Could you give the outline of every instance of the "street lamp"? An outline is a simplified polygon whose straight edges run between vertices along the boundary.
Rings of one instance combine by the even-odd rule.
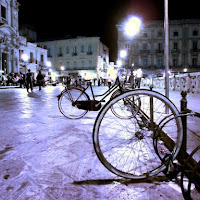
[[[22,59],[25,63],[25,73],[26,75],[27,63],[28,59],[29,59],[28,55],[24,53],[24,55],[23,53],[21,57]]]
[[[141,22],[141,21],[138,17],[132,16],[125,24],[125,31],[126,35],[127,35],[131,37],[135,36],[139,31],[140,30]]]
[[[120,67],[122,66],[122,61],[120,60],[117,61],[117,66]]]
[[[125,50],[121,50],[120,52],[120,56],[121,58],[125,58],[127,55],[127,51]]]
[[[62,72],[64,70],[64,66],[62,66],[60,68]]]
[[[22,58],[24,62],[27,62],[28,60],[28,55],[26,54],[22,54],[21,58]]]
[[[50,61],[47,61],[46,63],[47,67],[51,67],[52,65]]]

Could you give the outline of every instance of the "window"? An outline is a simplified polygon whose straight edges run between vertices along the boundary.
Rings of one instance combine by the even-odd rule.
[[[158,58],[157,62],[157,66],[160,67],[164,66],[163,65],[163,59],[162,58]]]
[[[147,67],[147,59],[142,59],[142,67]]]
[[[196,50],[197,50],[197,42],[193,42],[193,49]]]
[[[77,68],[77,61],[74,61],[74,68]]]
[[[130,47],[129,43],[126,43],[125,45],[125,49],[129,49]]]
[[[44,62],[44,56],[45,55],[41,54],[40,59],[41,62]]]
[[[143,38],[147,38],[147,33],[145,32],[143,32],[142,35]]]
[[[93,61],[89,60],[88,65],[89,68],[93,67],[92,66],[92,62]]]
[[[73,48],[73,53],[77,53],[77,47],[75,45]]]
[[[178,31],[174,31],[173,35],[175,36],[173,37],[178,37],[179,33],[178,35]]]
[[[178,43],[176,42],[174,42],[173,47],[174,45],[174,50],[177,50],[178,48]]]
[[[178,66],[178,59],[177,58],[173,58],[173,66],[176,67]]]
[[[163,50],[163,44],[162,43],[158,43],[158,50]]]
[[[196,30],[193,31],[193,36],[198,36],[198,31]]]
[[[144,50],[147,50],[147,43],[144,43],[142,46],[143,51]]]
[[[91,53],[92,51],[92,45],[90,45],[92,44],[88,45],[88,52]]]
[[[159,37],[163,37],[163,32],[161,31],[159,31],[157,35]]]
[[[84,45],[82,45],[81,48],[81,53],[84,53]]]
[[[52,57],[52,52],[51,48],[48,48],[48,52],[47,50],[48,54],[48,57]]]
[[[5,7],[1,5],[1,17],[6,19],[6,8]]]
[[[34,61],[33,56],[33,52],[30,52],[30,62],[33,63]]]
[[[73,53],[72,54],[73,56],[77,56],[77,47],[75,45],[73,48]]]
[[[69,54],[70,52],[69,47],[66,47],[66,54]]]
[[[197,66],[197,58],[192,58],[192,66]]]
[[[67,69],[70,69],[70,62],[67,62],[66,65]]]
[[[62,47],[59,47],[59,51],[58,56],[62,56]]]
[[[85,66],[85,62],[83,61],[81,61],[81,68],[84,68]]]

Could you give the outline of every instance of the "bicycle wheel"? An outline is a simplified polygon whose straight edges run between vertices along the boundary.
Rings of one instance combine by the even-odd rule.
[[[79,101],[86,101],[90,99],[87,93],[83,92],[81,88],[77,88],[71,87],[71,88],[69,87],[64,91],[58,101],[58,106],[61,113],[66,117],[70,119],[78,119],[84,116],[88,111],[88,110],[79,109],[76,105],[72,105],[72,103],[77,100],[77,97]],[[73,102],[71,101],[73,100]]]
[[[184,197],[184,199],[189,200],[193,200],[200,199],[200,159],[200,145],[197,147],[196,147],[188,157],[184,165],[181,175],[181,185],[182,193]]]
[[[95,122],[93,130],[93,143],[95,151],[99,159],[107,169],[119,176],[132,179],[143,179],[157,174],[163,171],[166,167],[164,163],[159,158],[154,149],[153,142],[153,133],[154,129],[164,117],[171,114],[175,116],[180,115],[177,109],[171,101],[161,94],[153,91],[145,90],[139,89],[141,90],[133,90],[120,95],[106,103],[98,115]],[[169,149],[172,154],[173,160],[176,156],[181,147],[182,139],[182,126],[180,118],[175,117],[171,126],[165,129],[166,133],[162,135],[162,139]],[[130,97],[137,102],[132,101],[132,110],[136,109],[138,98],[140,99],[140,107],[137,108],[137,112],[130,118],[119,118],[113,114],[112,109],[113,105],[121,104],[121,101]],[[119,112],[124,112],[119,105]]]
[[[116,117],[121,118],[127,119],[131,118],[137,113],[139,106],[140,108],[141,101],[140,103],[140,98],[138,96],[134,95],[133,97],[130,96],[126,98],[122,99],[117,103],[119,104],[114,104],[111,106],[111,110]],[[116,90],[112,95],[110,99],[112,99],[121,94],[122,92],[120,90]],[[123,93],[130,91],[131,90],[125,89],[127,90],[123,90]],[[134,102],[136,106],[135,107],[133,110],[133,103],[131,102]]]

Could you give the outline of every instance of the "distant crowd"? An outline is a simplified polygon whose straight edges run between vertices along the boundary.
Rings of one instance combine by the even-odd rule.
[[[0,83],[2,86],[6,86],[13,85],[11,86],[20,85],[21,88],[22,86],[23,85],[25,81],[25,77],[23,73],[22,72],[18,73],[14,73],[12,72],[6,76],[4,75],[5,76],[0,76]]]
[[[26,74],[21,73],[23,72],[18,73],[14,73],[12,72],[6,76],[4,75],[0,76],[0,85],[3,86],[20,86],[22,88],[26,88],[28,92],[29,88],[30,88],[32,92],[34,86],[39,86],[39,90],[41,90],[41,86],[44,86],[45,84],[45,76],[39,71],[35,80],[34,75],[30,70],[30,68]]]

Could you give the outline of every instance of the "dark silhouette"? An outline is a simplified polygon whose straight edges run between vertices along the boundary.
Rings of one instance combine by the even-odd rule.
[[[32,74],[30,69],[28,69],[28,73],[26,75],[26,84],[27,92],[29,92],[29,86],[32,92],[33,90],[33,74]]]
[[[44,77],[41,72],[40,70],[36,78],[37,80],[37,82],[39,86],[39,90],[41,90],[41,86],[43,86],[44,82]]]

